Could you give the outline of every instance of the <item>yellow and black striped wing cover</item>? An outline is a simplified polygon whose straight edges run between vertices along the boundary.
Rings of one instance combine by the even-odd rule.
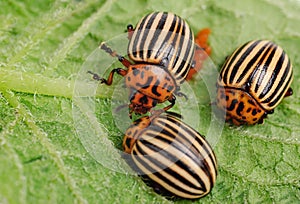
[[[238,48],[234,52],[226,61],[221,70],[218,82],[219,86],[229,87],[239,89],[245,90],[255,98],[265,110],[272,110],[279,104],[290,86],[293,76],[292,65],[288,57],[282,48],[270,41],[264,40],[255,40],[247,43]]]
[[[151,125],[142,132],[133,148],[131,154],[133,162],[136,166],[136,171],[148,179],[151,186],[159,192],[166,195],[192,199],[203,197],[210,192],[216,180],[217,172],[217,165],[215,156],[213,151],[208,143],[199,133],[176,117],[168,114],[163,114],[151,121]]]
[[[140,63],[145,62],[147,63],[160,65],[171,73],[178,85],[182,83],[187,75],[192,63],[194,54],[194,39],[193,32],[185,21],[178,16],[167,12],[155,12],[147,15],[140,20],[135,29],[128,45],[128,56],[134,61]]]

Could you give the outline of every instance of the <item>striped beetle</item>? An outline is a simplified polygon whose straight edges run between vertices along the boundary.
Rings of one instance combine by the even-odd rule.
[[[202,197],[208,194],[214,186],[217,175],[217,164],[214,152],[206,140],[195,130],[180,120],[177,114],[169,112],[159,114],[155,114],[150,116],[145,116],[137,120],[127,129],[123,142],[124,153],[124,157],[132,168],[143,177],[147,184],[151,186],[156,192],[166,196],[190,199],[194,199]]]
[[[217,84],[217,98],[216,102],[217,106],[226,111],[226,120],[231,122],[236,125],[262,123],[267,114],[273,113],[274,109],[280,102],[286,96],[292,95],[292,90],[290,87],[293,77],[292,65],[288,57],[281,47],[267,40],[255,40],[244,44],[235,50],[232,55],[228,57],[221,70]]]
[[[204,60],[208,55],[203,53],[210,53],[210,48],[207,44],[207,37],[209,34],[209,29],[205,29],[199,32],[196,38],[196,42],[199,43],[199,46],[194,43],[193,32],[185,21],[178,16],[167,12],[155,12],[147,15],[140,20],[134,30],[132,25],[127,26],[129,42],[127,51],[130,59],[134,64],[108,47],[105,43],[101,43],[100,48],[112,56],[117,58],[127,69],[117,68],[111,71],[108,79],[101,78],[96,74],[89,71],[93,78],[107,85],[112,85],[114,72],[125,77],[125,86],[130,89],[129,97],[130,103],[129,107],[130,113],[145,114],[158,103],[169,101],[171,105],[165,106],[164,111],[169,109],[175,104],[176,96],[186,96],[180,92],[180,85],[186,78],[190,79],[194,73],[200,69]]]

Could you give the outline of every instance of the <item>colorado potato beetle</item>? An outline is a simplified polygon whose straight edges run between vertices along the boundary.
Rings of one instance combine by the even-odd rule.
[[[292,90],[290,87],[293,77],[292,65],[287,55],[282,48],[270,41],[266,40],[255,40],[246,43],[235,50],[231,56],[227,58],[221,70],[217,84],[217,98],[216,103],[218,107],[225,110],[226,114],[226,120],[231,122],[236,125],[262,123],[267,114],[273,113],[274,109],[280,102],[286,96],[292,95]]]
[[[130,89],[129,99],[130,101],[129,109],[130,113],[145,114],[158,103],[169,101],[170,105],[166,106],[163,110],[168,110],[175,104],[176,96],[186,96],[180,90],[180,86],[186,78],[190,79],[193,74],[201,68],[202,62],[206,57],[205,51],[210,52],[210,48],[207,44],[207,37],[209,33],[209,29],[205,29],[204,31],[199,33],[196,39],[200,42],[198,43],[205,48],[200,48],[194,42],[194,38],[193,33],[189,26],[183,19],[176,15],[168,12],[154,12],[147,15],[140,20],[134,29],[132,25],[128,25],[127,28],[129,41],[127,50],[128,56],[133,63],[128,60],[114,51],[103,42],[99,47],[112,56],[117,58],[127,69],[118,68],[111,71],[109,77],[105,79],[92,72],[93,78],[107,85],[112,85],[114,73],[118,74],[125,77],[125,86]]]
[[[137,120],[127,129],[123,142],[124,151],[129,158],[125,159],[137,173],[143,177],[147,184],[153,188],[158,193],[169,197],[176,198],[194,199],[202,197],[208,194],[214,186],[217,175],[217,164],[215,155],[209,144],[202,135],[181,120],[178,116],[173,113],[167,112],[159,115],[145,116]]]

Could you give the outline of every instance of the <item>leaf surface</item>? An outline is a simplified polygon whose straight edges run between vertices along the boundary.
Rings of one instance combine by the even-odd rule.
[[[34,2],[29,0],[21,1],[0,1],[0,112],[1,116],[0,125],[0,203],[179,203],[189,203],[190,201],[170,201],[156,194],[136,176],[113,171],[95,160],[92,152],[88,152],[78,136],[73,114],[77,104],[72,99],[80,71],[86,59],[97,47],[99,42],[108,40],[123,33],[129,23],[135,24],[141,17],[152,11],[170,11],[186,19],[195,33],[200,29],[206,27],[211,28],[210,44],[213,50],[212,59],[217,67],[221,66],[225,58],[239,45],[252,39],[269,39],[280,45],[288,54],[294,66],[293,96],[286,98],[265,121],[263,125],[248,127],[233,127],[226,125],[214,149],[218,160],[219,168],[217,182],[211,194],[194,203],[298,203],[300,199],[300,70],[300,32],[299,1],[248,0],[244,1],[230,0],[226,1],[190,0],[177,2],[152,0],[146,1],[130,0],[125,2],[116,0],[106,1],[87,0],[83,1],[60,1],[50,0]],[[95,99],[96,118],[109,134],[105,139],[107,147],[120,149],[123,135],[114,122],[111,113],[111,88],[101,87],[102,91]],[[209,126],[210,105],[207,101],[207,95],[202,95],[204,102],[199,105],[201,120],[198,131],[206,133]],[[123,163],[115,151],[107,151],[115,160]],[[96,153],[103,147],[97,145],[93,147]],[[90,93],[91,84],[82,87]],[[97,144],[88,133],[91,138],[90,144]]]

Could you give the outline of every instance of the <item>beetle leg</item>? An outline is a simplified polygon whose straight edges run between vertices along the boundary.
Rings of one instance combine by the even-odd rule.
[[[132,118],[133,109],[130,109],[128,115],[131,120]]]
[[[162,113],[167,111],[175,105],[176,97],[173,95],[171,95],[171,96],[168,100],[171,104],[167,106],[162,109],[154,110],[150,110],[151,115],[151,119],[152,118],[156,117]]]
[[[173,95],[171,95],[171,96],[168,100],[171,104],[163,108],[164,111],[166,111],[173,107],[175,105],[176,97]]]
[[[103,83],[107,85],[111,85],[113,81],[113,77],[115,72],[122,76],[125,76],[127,73],[127,71],[123,69],[119,68],[115,68],[117,69],[113,69],[110,73],[108,78],[106,79],[102,78],[97,74],[90,71],[86,72],[93,75],[93,79],[97,81],[100,81],[100,83]]]
[[[150,111],[152,116],[156,116],[161,114],[161,113],[165,112],[171,108],[175,105],[176,98],[173,94],[168,100],[171,104],[167,106],[162,109],[156,110],[152,110]]]
[[[292,88],[289,88],[285,94],[284,98],[285,97],[287,97],[292,95],[293,93],[293,92]]]
[[[104,43],[106,42],[102,42],[99,47],[103,50],[109,54],[113,57],[117,57],[120,62],[126,67],[128,68],[131,65],[133,64],[129,62],[124,56],[120,55],[116,52],[114,51],[109,47]]]
[[[127,25],[127,27],[128,39],[130,40],[132,37],[134,29],[132,24],[131,24]]]

